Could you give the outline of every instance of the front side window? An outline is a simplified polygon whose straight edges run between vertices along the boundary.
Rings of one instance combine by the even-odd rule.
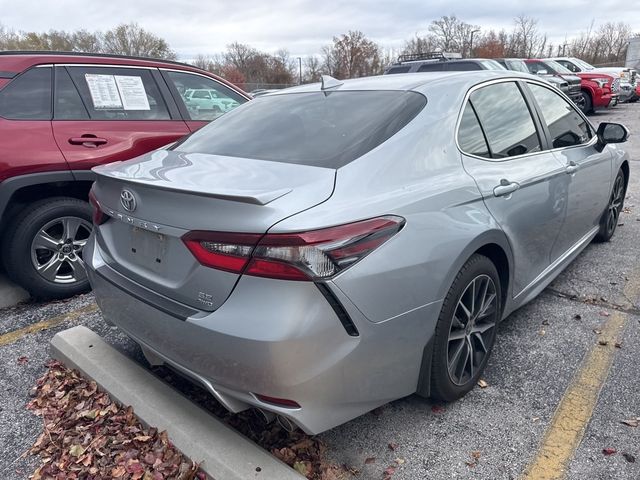
[[[427,99],[420,93],[409,91],[342,91],[326,92],[317,91],[312,92],[281,94],[259,97],[202,128],[174,147],[176,151],[188,153],[201,153],[331,168],[339,168],[370,151],[397,133],[424,108]]]
[[[560,148],[578,145],[588,143],[592,137],[591,129],[585,119],[566,101],[559,95],[553,91],[545,87],[535,84],[528,84],[531,91],[540,108],[551,135],[551,139],[553,148]]]
[[[199,120],[210,121],[234,109],[248,100],[228,87],[208,77],[184,72],[168,71],[164,73],[176,89],[187,112],[190,120]]]
[[[577,66],[570,62],[566,60],[557,60],[556,62],[572,72],[580,72],[580,68],[577,67]]]
[[[38,67],[29,70],[15,78],[0,91],[0,116],[7,119],[22,120],[51,120],[51,97],[52,69],[48,67]]]
[[[470,99],[487,138],[492,158],[499,159],[541,151],[540,139],[530,112],[519,88],[514,82],[505,82],[482,87],[471,94]]]
[[[169,120],[170,116],[159,89],[150,71],[146,69],[129,68],[72,66],[67,68],[73,82],[80,94],[91,120]]]

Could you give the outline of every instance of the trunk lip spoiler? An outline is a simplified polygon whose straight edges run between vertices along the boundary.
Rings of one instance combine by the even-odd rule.
[[[199,196],[264,206],[292,192],[293,188],[285,188],[263,191],[257,191],[254,193],[249,191],[235,190],[229,189],[216,192],[209,192],[169,186],[165,184],[155,184],[146,180],[138,180],[119,176],[103,172],[94,168],[93,170],[97,175],[129,184],[141,186],[147,188],[157,188],[160,190],[191,194]]]

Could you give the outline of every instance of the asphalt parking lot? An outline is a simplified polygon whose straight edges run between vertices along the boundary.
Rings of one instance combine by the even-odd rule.
[[[640,417],[640,266],[638,260],[640,233],[640,135],[640,104],[624,104],[591,117],[593,122],[616,121],[626,124],[633,134],[626,147],[631,157],[631,177],[624,211],[615,238],[608,244],[592,244],[535,300],[509,317],[501,326],[496,347],[484,377],[487,387],[477,388],[455,404],[441,405],[413,396],[392,403],[321,435],[328,448],[328,456],[333,462],[350,466],[363,479],[382,479],[386,470],[395,479],[433,479],[464,478],[485,479],[546,478],[540,474],[566,461],[568,479],[640,479],[640,427],[627,426],[620,421]],[[66,301],[43,304],[30,303],[0,311],[0,479],[25,479],[39,460],[22,456],[40,433],[43,421],[25,409],[29,391],[43,371],[48,357],[48,342],[56,332],[83,323],[140,363],[142,355],[131,341],[103,323],[90,293]],[[574,448],[572,438],[581,439]]]

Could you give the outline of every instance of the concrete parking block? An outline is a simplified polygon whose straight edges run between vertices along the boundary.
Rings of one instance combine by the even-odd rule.
[[[0,274],[0,309],[16,305],[20,302],[28,300],[30,297],[29,293],[23,289],[7,279],[4,275]]]
[[[56,334],[51,341],[51,355],[71,368],[75,368],[94,381],[121,404],[132,406],[136,415],[143,423],[168,432],[172,443],[193,461],[202,462],[201,469],[216,480],[257,479],[300,480],[302,476],[258,446],[224,424],[137,364],[116,350],[93,331],[83,326],[77,326]]]

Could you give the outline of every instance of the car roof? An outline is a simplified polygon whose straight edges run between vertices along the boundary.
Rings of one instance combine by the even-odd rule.
[[[495,79],[509,78],[516,79],[538,79],[538,76],[507,70],[481,70],[477,71],[443,72],[408,73],[389,75],[383,75],[343,80],[341,85],[324,91],[328,92],[337,91],[366,91],[385,90],[416,91],[424,93],[434,87],[442,88],[442,85],[453,86],[454,88],[467,89],[478,83]],[[320,91],[321,83],[314,83],[281,90],[268,94],[269,96],[296,93]]]

